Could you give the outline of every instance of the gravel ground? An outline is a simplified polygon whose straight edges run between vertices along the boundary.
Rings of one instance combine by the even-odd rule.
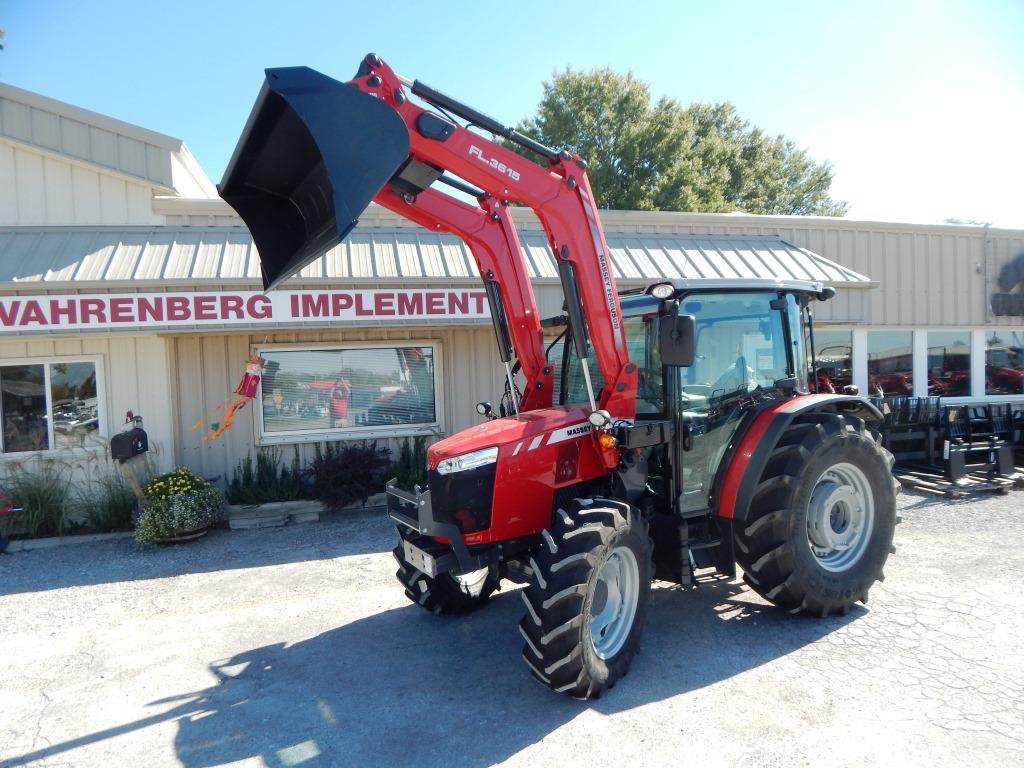
[[[573,764],[784,766],[942,765],[1003,766],[1024,764],[1024,603],[1021,591],[1024,490],[955,502],[904,493],[896,553],[866,607],[827,621],[780,615],[737,582],[709,581],[692,590],[656,587],[642,649],[629,676],[598,702],[579,702],[554,695],[531,680],[519,656],[521,601],[511,585],[477,614],[455,620],[435,617],[406,602],[393,579],[392,530],[382,517],[335,520],[300,527],[246,532],[217,532],[191,545],[147,551],[124,539],[0,556],[0,765],[73,766],[349,765],[538,766]]]

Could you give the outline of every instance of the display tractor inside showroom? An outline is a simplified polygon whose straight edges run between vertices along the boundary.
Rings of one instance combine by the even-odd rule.
[[[388,487],[389,515],[398,523],[397,574],[408,598],[433,613],[461,614],[483,604],[504,579],[522,583],[524,658],[534,677],[554,690],[578,697],[597,697],[627,672],[644,626],[653,578],[688,585],[702,568],[735,577],[738,564],[749,587],[783,610],[824,616],[846,613],[882,577],[896,523],[892,460],[874,432],[882,413],[854,392],[819,394],[813,359],[812,305],[835,294],[819,283],[762,279],[676,279],[620,296],[584,160],[570,151],[551,149],[422,83],[398,77],[377,55],[369,54],[347,84],[304,67],[270,69],[219,189],[247,224],[259,251],[268,290],[345,238],[371,200],[431,230],[457,234],[473,252],[488,299],[506,385],[497,414],[488,402],[478,405],[482,423],[430,446],[427,488]],[[508,206],[529,206],[548,237],[564,293],[564,316],[541,320]]]

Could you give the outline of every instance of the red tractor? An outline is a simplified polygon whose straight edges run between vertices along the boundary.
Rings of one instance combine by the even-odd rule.
[[[522,583],[524,658],[535,678],[553,690],[581,698],[598,696],[626,672],[640,640],[653,579],[689,585],[700,568],[734,577],[738,563],[752,589],[785,611],[823,616],[846,613],[881,578],[896,523],[892,461],[873,430],[883,417],[873,405],[853,394],[811,393],[807,350],[812,347],[811,306],[835,294],[818,283],[761,279],[665,281],[620,297],[583,158],[544,146],[420,82],[402,79],[371,53],[347,84],[305,68],[271,69],[219,189],[253,232],[269,290],[345,237],[372,200],[430,229],[455,233],[471,247],[484,283],[506,381],[499,414],[481,402],[482,423],[430,446],[427,489],[388,487],[389,515],[398,523],[397,575],[409,599],[435,613],[460,614],[483,604],[504,579]],[[527,205],[535,211],[550,241],[565,298],[565,315],[541,322],[508,205]],[[545,356],[545,327],[562,334],[557,355]],[[507,149],[508,142],[536,155],[539,163]]]

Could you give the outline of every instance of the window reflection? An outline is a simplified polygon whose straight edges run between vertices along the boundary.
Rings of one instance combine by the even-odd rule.
[[[949,332],[928,332],[927,338],[928,350],[928,388],[930,396],[970,396],[970,331],[951,331]]]
[[[99,436],[98,402],[95,364],[88,362],[54,363],[50,365],[50,384],[55,448],[74,448],[103,442]]]
[[[0,367],[0,406],[3,418],[3,443],[4,453],[45,450],[49,449],[44,365],[20,365]]]
[[[815,355],[817,364],[818,392],[842,392],[843,387],[853,383],[852,366],[852,331],[819,329],[814,330]]]
[[[434,348],[429,346],[300,350],[262,350],[261,355],[267,362],[261,384],[264,431],[268,433],[317,431],[355,427],[379,427],[436,423],[434,360]]]
[[[912,369],[912,331],[868,331],[867,336],[869,394],[874,396],[913,395]]]
[[[1024,332],[1007,330],[991,331],[986,336],[986,354],[985,377],[986,394],[994,395],[1009,394],[1024,394]]]

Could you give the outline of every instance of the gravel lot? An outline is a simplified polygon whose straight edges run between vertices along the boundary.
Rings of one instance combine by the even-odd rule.
[[[538,766],[580,764],[779,766],[946,765],[1001,766],[1024,765],[1024,598],[1021,592],[1024,492],[952,502],[906,493],[887,580],[872,591],[869,607],[823,621],[780,615],[739,584],[712,580],[693,590],[657,587],[643,646],[630,675],[599,701],[586,703],[556,696],[531,680],[519,656],[522,641],[515,628],[523,605],[510,586],[479,613],[458,620],[434,617],[407,603],[393,579],[392,530],[382,517],[335,520],[294,528],[214,534],[191,545],[146,552],[127,539],[0,556],[0,764],[49,766],[374,765]]]

